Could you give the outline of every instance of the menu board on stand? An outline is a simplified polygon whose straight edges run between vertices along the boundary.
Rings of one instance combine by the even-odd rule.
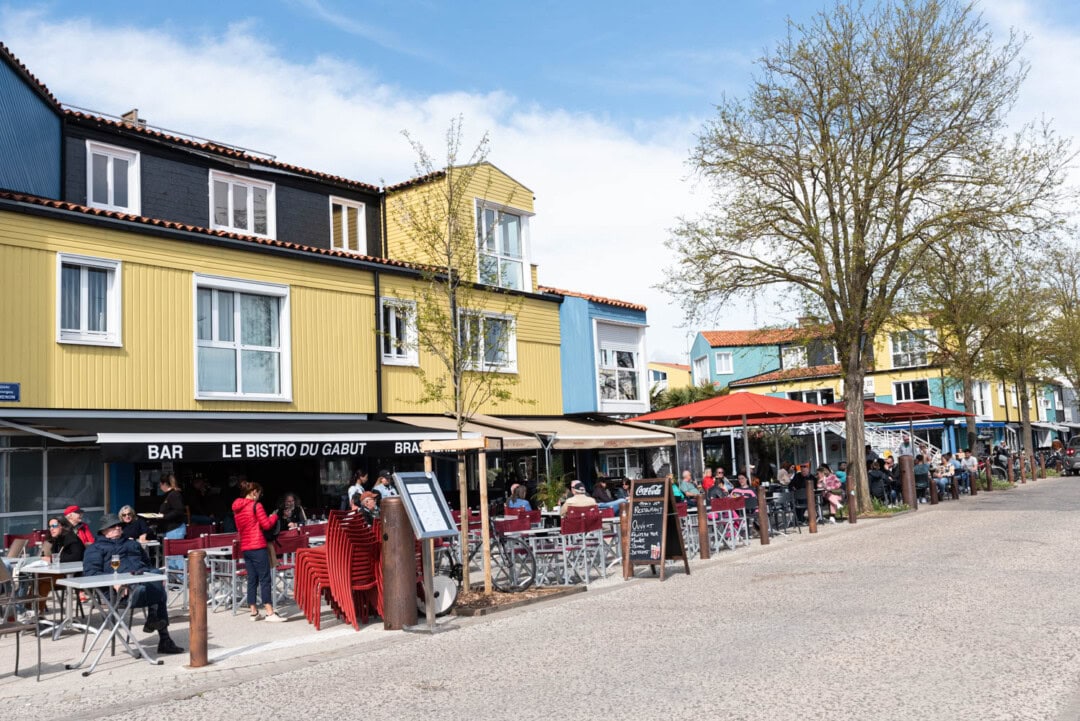
[[[643,479],[632,481],[628,514],[628,570],[631,575],[636,566],[649,565],[655,573],[658,565],[660,581],[666,577],[666,562],[682,560],[687,575],[690,571],[682,539],[671,483],[668,479]]]

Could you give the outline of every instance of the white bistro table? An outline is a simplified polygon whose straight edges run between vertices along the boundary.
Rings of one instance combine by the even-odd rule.
[[[91,642],[80,660],[73,664],[66,664],[65,668],[70,670],[82,667],[91,655],[95,646],[106,630],[109,631],[90,667],[81,673],[84,677],[92,673],[112,640],[118,637],[129,653],[136,658],[141,658],[151,665],[162,665],[162,661],[151,657],[140,643],[133,638],[131,630],[124,618],[127,608],[120,605],[121,594],[109,592],[115,588],[133,586],[142,583],[165,583],[165,576],[157,573],[123,574],[106,574],[58,580],[58,584],[75,592],[84,591],[88,592],[92,604],[103,613],[103,623],[97,628]]]
[[[49,576],[69,578],[82,573],[83,565],[81,561],[57,563],[47,563],[43,560],[37,560],[21,566],[20,573],[28,573],[40,576],[48,575]],[[41,624],[52,627],[53,640],[57,640],[65,628],[70,628],[87,631],[86,624],[74,623],[74,599],[77,594],[73,593],[66,593],[59,621],[43,620]],[[57,587],[58,579],[52,583],[54,593],[60,591]]]

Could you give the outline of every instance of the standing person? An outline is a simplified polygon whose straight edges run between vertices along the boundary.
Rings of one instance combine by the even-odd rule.
[[[366,491],[360,494],[358,509],[359,512],[367,522],[370,527],[380,517],[380,510],[379,503],[380,497],[376,491]]]
[[[911,456],[915,456],[915,450],[908,433],[903,433],[901,437],[901,442],[896,451],[896,456],[901,457],[905,455]]]
[[[276,513],[268,517],[260,501],[263,491],[261,485],[255,482],[245,481],[241,485],[241,489],[246,494],[233,502],[232,509],[239,536],[240,549],[243,555],[247,574],[247,599],[250,609],[250,621],[257,621],[261,619],[257,603],[257,592],[261,597],[265,612],[265,619],[269,622],[285,622],[285,618],[275,613],[272,602],[271,574],[270,559],[266,540],[263,532],[273,527],[277,523],[278,517]]]
[[[86,545],[94,544],[95,538],[94,533],[83,520],[83,513],[81,508],[77,505],[70,505],[64,509],[64,516],[79,539]]]
[[[160,490],[164,497],[159,512],[162,516],[159,522],[163,532],[163,538],[172,540],[183,539],[186,533],[186,512],[184,500],[175,476],[171,473],[161,477],[159,484]]]
[[[387,470],[380,471],[375,485],[372,490],[379,493],[382,498],[398,495],[396,489],[393,488],[391,481],[391,472]]]
[[[347,488],[342,504],[341,510],[348,510],[353,495],[361,494],[365,492],[368,481],[368,472],[364,469],[357,469],[353,475],[353,484]]]

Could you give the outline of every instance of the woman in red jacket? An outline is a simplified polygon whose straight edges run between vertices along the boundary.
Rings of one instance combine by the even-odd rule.
[[[243,481],[240,486],[245,495],[233,502],[232,508],[247,573],[247,598],[250,609],[250,619],[257,622],[261,617],[258,611],[256,589],[261,596],[265,611],[265,619],[269,622],[284,622],[285,618],[275,613],[272,604],[271,573],[269,553],[263,531],[272,528],[277,522],[277,514],[267,515],[262,505],[258,502],[263,492],[261,485],[255,482]]]

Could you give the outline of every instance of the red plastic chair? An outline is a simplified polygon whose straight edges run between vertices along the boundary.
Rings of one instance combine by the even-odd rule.
[[[182,596],[181,609],[188,609],[188,590],[189,586],[187,556],[190,551],[204,549],[202,538],[197,537],[188,539],[163,539],[162,544],[163,559],[166,565],[166,588]],[[179,572],[168,569],[168,561],[170,557],[183,559],[182,568]]]
[[[216,530],[213,525],[187,525],[185,533],[185,539],[197,539],[205,535],[213,534]]]

